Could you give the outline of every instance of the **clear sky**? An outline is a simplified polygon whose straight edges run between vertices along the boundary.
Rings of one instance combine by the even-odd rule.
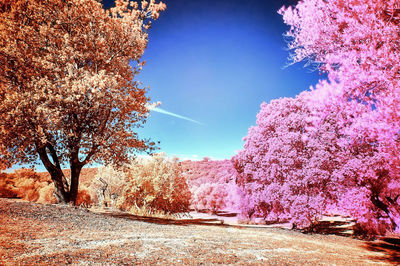
[[[139,131],[141,135],[160,142],[161,151],[184,158],[199,159],[205,156],[217,159],[231,158],[243,145],[242,138],[246,135],[249,127],[255,124],[256,115],[262,102],[281,97],[292,97],[314,85],[321,78],[317,72],[312,72],[300,64],[287,67],[289,53],[286,49],[286,45],[283,34],[288,28],[277,11],[283,5],[293,5],[297,1],[289,0],[164,0],[168,8],[150,28],[148,47],[143,57],[148,62],[136,79],[151,87],[148,94],[153,102],[162,101],[161,112],[153,111],[144,128]],[[103,1],[106,7],[112,5],[113,1]],[[178,114],[173,116],[167,113]]]
[[[230,159],[243,145],[243,137],[247,135],[248,128],[255,124],[257,114],[261,103],[282,97],[292,97],[316,84],[321,77],[317,72],[312,72],[299,64],[286,67],[289,55],[283,35],[288,29],[277,12],[282,5],[294,5],[298,0],[164,0],[168,8],[153,25],[149,32],[149,43],[143,58],[147,63],[143,70],[135,79],[150,87],[149,94],[153,102],[162,101],[159,111],[154,110],[144,127],[138,131],[143,138],[150,138],[155,141],[160,141],[160,150],[183,159],[201,159],[206,156],[215,159]],[[115,0],[102,0],[105,8],[113,6]],[[38,170],[45,170],[40,164]],[[10,170],[21,167],[17,165]]]
[[[294,5],[298,0],[163,0],[167,7],[158,20],[154,22],[149,32],[149,43],[143,58],[147,63],[143,70],[135,79],[150,87],[149,94],[152,102],[162,101],[158,110],[153,110],[146,124],[139,131],[142,138],[150,138],[154,141],[160,141],[159,150],[183,159],[201,159],[206,156],[215,159],[230,159],[243,145],[243,137],[247,135],[248,128],[255,124],[257,114],[261,103],[282,97],[292,97],[316,84],[321,77],[318,73],[305,68],[300,64],[287,66],[289,53],[283,35],[288,29],[277,12],[282,5]],[[105,8],[113,6],[115,0],[102,0]],[[41,165],[37,169],[44,169]],[[20,167],[15,165],[12,169]]]

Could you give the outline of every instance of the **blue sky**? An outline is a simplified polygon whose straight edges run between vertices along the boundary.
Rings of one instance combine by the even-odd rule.
[[[242,138],[246,135],[249,127],[255,123],[260,104],[281,97],[292,97],[316,83],[321,78],[317,72],[312,72],[299,64],[286,67],[288,54],[283,34],[287,29],[277,11],[283,5],[295,4],[295,1],[239,0],[220,0],[216,1],[198,0],[165,0],[168,9],[153,24],[149,34],[149,45],[142,58],[148,62],[136,79],[150,86],[149,96],[153,102],[162,101],[161,109],[188,118],[192,121],[153,111],[145,126],[138,132],[144,137],[148,137],[160,142],[161,151],[184,158],[200,159],[205,156],[217,159],[231,158],[243,145]]]
[[[135,79],[150,87],[149,94],[152,102],[162,101],[159,112],[153,110],[146,124],[139,131],[142,138],[150,138],[154,141],[160,141],[159,150],[183,159],[201,159],[206,156],[215,159],[229,159],[244,146],[242,138],[247,135],[248,128],[255,124],[257,114],[261,103],[282,97],[292,97],[307,89],[321,78],[317,72],[312,72],[299,64],[286,67],[289,55],[283,35],[287,29],[277,11],[283,5],[293,5],[297,0],[164,0],[168,8],[153,25],[149,32],[149,45],[142,58],[148,62],[142,71]],[[114,0],[102,0],[105,8],[113,6]],[[37,169],[45,170],[41,165]],[[10,170],[21,167],[17,165]]]

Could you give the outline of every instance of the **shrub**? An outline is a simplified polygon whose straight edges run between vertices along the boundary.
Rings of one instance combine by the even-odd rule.
[[[14,182],[10,179],[10,174],[4,173],[0,173],[0,197],[7,198],[12,198],[17,197],[17,193],[13,190],[13,186]]]
[[[191,195],[187,184],[182,174],[182,170],[177,158],[168,158],[162,153],[148,158],[138,158],[132,161],[125,170],[125,177],[126,185],[123,191],[122,196],[118,198],[117,205],[120,209],[134,212],[139,209],[148,209],[150,214],[159,211],[169,214],[183,212],[187,212],[189,209]]]
[[[89,193],[92,199],[93,203],[101,207],[113,207],[140,215],[154,215],[171,214],[188,211],[189,207],[191,194],[185,179],[182,174],[182,170],[177,158],[168,158],[163,154],[156,154],[150,157],[137,158],[123,168],[118,170],[110,166],[100,168],[92,182],[88,188]]]
[[[0,197],[17,198],[44,204],[53,204],[58,202],[54,196],[55,189],[54,185],[51,181],[49,175],[36,172],[32,169],[27,169],[24,168],[15,170],[13,173],[0,173]],[[87,190],[84,186],[80,186],[80,189],[78,193],[78,198],[77,205],[82,205],[89,206],[91,202],[90,196]]]
[[[112,166],[107,166],[99,169],[93,180],[90,184],[88,188],[89,193],[93,203],[99,206],[104,207],[116,207],[116,201],[122,194],[125,184],[126,186],[125,178],[125,174],[123,171],[119,171],[115,170]]]
[[[23,168],[14,171],[13,173],[3,173],[0,182],[0,197],[15,197],[30,201],[42,203],[54,203],[57,201],[53,195],[54,190],[54,186],[48,178],[41,176],[32,169],[27,169]]]
[[[54,193],[55,189],[54,184],[51,183],[41,188],[40,187],[38,192],[39,196],[36,201],[38,203],[46,204],[47,203],[56,203],[56,198],[55,200]]]
[[[74,203],[78,206],[87,207],[91,206],[92,202],[90,194],[88,190],[89,189],[84,188],[80,188],[82,189],[79,189],[76,202]]]

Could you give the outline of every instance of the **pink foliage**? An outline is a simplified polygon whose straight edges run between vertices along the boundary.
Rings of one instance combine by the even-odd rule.
[[[337,180],[331,176],[340,163],[337,156],[340,148],[336,144],[338,134],[333,121],[328,121],[317,131],[309,132],[311,113],[303,94],[295,98],[283,98],[262,104],[260,112],[257,116],[257,126],[251,127],[245,139],[244,149],[237,154],[232,160],[238,173],[237,183],[242,189],[246,200],[242,202],[241,208],[243,216],[251,219],[254,216],[263,217],[269,221],[285,222],[290,221],[300,227],[308,226],[327,211],[327,206],[332,206],[338,197],[334,190]]]
[[[396,0],[305,0],[298,2],[295,7],[283,8],[279,11],[290,28],[286,35],[290,38],[289,47],[293,52],[292,57],[293,63],[307,60],[311,63],[316,63],[321,71],[328,73],[329,81],[321,81],[316,87],[309,105],[313,105],[314,117],[319,117],[323,121],[327,114],[333,110],[353,109],[356,114],[340,117],[337,122],[341,127],[341,134],[347,136],[339,142],[347,151],[341,170],[342,178],[350,183],[346,203],[349,210],[367,227],[376,229],[366,230],[379,232],[395,227],[399,230],[400,210],[398,201],[400,188],[399,183],[400,144],[399,140],[400,124],[400,113],[397,108],[400,104],[400,67],[398,54],[400,49],[398,38],[400,21],[400,2]],[[391,227],[382,225],[384,219],[390,220]]]
[[[369,136],[367,132],[363,135],[360,134],[358,139],[351,138],[352,142],[348,143],[347,148],[343,150],[342,155],[343,160],[342,166],[335,174],[339,177],[341,190],[343,191],[341,201],[338,202],[338,207],[343,211],[354,217],[358,222],[365,233],[372,235],[381,235],[391,231],[400,233],[400,203],[399,199],[400,191],[400,181],[398,173],[398,165],[393,165],[389,154],[386,153],[379,149],[379,142]]]
[[[358,221],[363,231],[369,234],[379,234],[398,229],[399,219],[398,197],[400,189],[396,166],[391,166],[390,156],[379,150],[379,143],[366,132],[356,138],[350,138],[343,133],[347,116],[357,117],[362,114],[362,109],[326,109],[323,119],[319,118],[316,123],[314,115],[318,110],[313,104],[314,92],[304,92],[295,98],[283,98],[262,104],[260,112],[257,116],[257,125],[250,128],[242,151],[231,159],[238,173],[237,182],[243,193],[243,200],[240,206],[242,215],[246,218],[261,217],[268,221],[285,222],[289,221],[300,228],[310,226],[323,215],[331,213],[350,215]]]
[[[290,39],[289,48],[293,50],[292,58],[293,62],[308,60],[318,63],[321,70],[328,73],[331,84],[327,84],[325,80],[316,86],[316,90],[323,90],[318,94],[326,106],[338,105],[342,106],[348,104],[350,99],[359,104],[370,106],[367,110],[346,128],[346,134],[356,139],[360,133],[366,131],[380,143],[379,147],[381,151],[390,155],[393,164],[400,164],[400,146],[399,142],[400,122],[400,114],[397,110],[400,105],[400,60],[398,56],[400,48],[398,40],[400,17],[400,2],[396,0],[351,0],[347,1],[337,0],[306,0],[298,3],[295,7],[283,8],[279,11],[283,16],[285,23],[291,27],[287,34]]]
[[[214,212],[228,209],[234,212],[237,208],[237,204],[240,202],[236,184],[235,182],[236,172],[229,160],[214,161],[207,158],[205,158],[201,161],[183,161],[181,164],[191,192],[192,193],[191,206],[193,209],[200,210],[206,210]]]
[[[298,2],[295,7],[283,8],[279,11],[283,16],[284,22],[291,27],[287,34],[290,39],[289,48],[293,50],[292,58],[293,62],[299,62],[303,60],[308,60],[320,64],[320,69],[329,72],[330,80],[339,80],[343,85],[343,93],[353,98],[363,99],[367,101],[382,97],[389,91],[398,91],[398,83],[400,78],[398,53],[400,48],[398,42],[398,29],[400,21],[399,0],[328,0],[306,0]]]
[[[291,27],[287,34],[292,39],[288,46],[294,52],[292,56],[293,63],[308,60],[319,63],[321,71],[328,72],[331,85],[324,81],[316,86],[317,94],[326,106],[338,105],[342,106],[348,104],[349,100],[370,107],[356,119],[349,119],[351,126],[346,127],[346,134],[355,138],[367,130],[371,137],[380,143],[379,150],[389,155],[393,164],[400,164],[400,144],[399,140],[400,124],[400,114],[397,110],[400,105],[400,60],[398,55],[400,48],[398,39],[400,20],[400,0],[332,0],[328,1],[320,0],[306,0],[298,3],[295,7],[283,8],[279,11],[283,16],[285,23]]]

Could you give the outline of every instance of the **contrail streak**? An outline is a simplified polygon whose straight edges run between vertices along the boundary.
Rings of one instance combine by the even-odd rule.
[[[168,115],[185,120],[204,126],[204,124],[200,122],[190,118],[177,114],[167,111],[158,107],[155,107],[148,105],[148,109],[151,111],[152,111]]]

